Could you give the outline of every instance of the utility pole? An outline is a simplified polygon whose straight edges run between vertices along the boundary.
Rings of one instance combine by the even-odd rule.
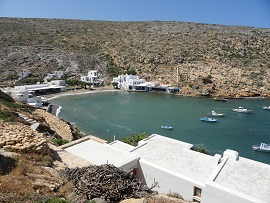
[[[176,77],[177,81],[177,87],[179,90],[179,66],[177,66],[177,79]]]

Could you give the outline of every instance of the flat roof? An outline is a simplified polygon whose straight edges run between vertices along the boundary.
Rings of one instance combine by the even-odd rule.
[[[215,182],[221,185],[226,187],[251,196],[266,201],[270,200],[270,165],[259,162],[241,157],[240,156],[238,161],[229,159],[217,177]]]
[[[30,88],[27,90],[31,91],[40,90],[53,89],[57,89],[62,87],[60,86],[48,86],[46,87],[42,87]]]
[[[88,140],[86,141],[85,141],[67,148],[65,148],[65,150],[91,163],[96,165],[109,164],[117,165],[119,163],[131,157],[132,155],[128,151],[116,149],[117,148],[112,147],[108,144],[103,144],[93,140]]]
[[[135,147],[120,141],[117,140],[111,143],[108,144],[110,145],[116,149],[118,150],[121,149],[119,150],[129,151],[135,148]]]
[[[200,181],[205,182],[209,178],[211,174],[218,165],[218,159],[212,156],[204,154],[189,149],[194,145],[159,135],[154,134],[145,140],[146,144],[131,151],[143,159],[154,164],[167,169],[174,172],[188,177]]]

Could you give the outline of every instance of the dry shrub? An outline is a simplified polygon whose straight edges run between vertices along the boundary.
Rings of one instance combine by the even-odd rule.
[[[146,203],[189,203],[189,202],[182,199],[181,195],[177,195],[174,197],[170,197],[172,196],[161,194],[159,194],[148,198],[143,202]],[[178,193],[173,193],[176,194]],[[171,192],[170,194],[172,194]]]
[[[30,162],[36,166],[52,166],[53,164],[53,159],[51,155],[52,154],[47,155],[37,154],[31,153],[33,154],[25,154],[21,156],[20,160],[25,163]]]
[[[26,194],[30,192],[31,192],[32,185],[32,181],[28,178],[25,176],[21,176],[10,174],[12,175],[6,176],[1,176],[0,179],[1,183],[0,187],[0,191],[3,193],[9,193]],[[29,189],[30,187],[30,191]]]
[[[46,170],[41,167],[47,165],[47,161],[52,159],[48,156],[44,156],[35,154],[24,154],[14,157],[14,160],[16,160],[16,166],[12,168],[12,171],[8,174],[4,176],[0,176],[0,202],[33,202],[33,198],[36,198],[36,196],[51,197],[57,195],[47,187],[43,185],[35,185],[35,178],[30,176],[29,178],[29,174],[40,175],[43,177],[42,174],[49,174]]]
[[[166,195],[169,197],[181,199],[183,200],[183,198],[180,194],[173,192],[171,193],[170,191],[170,193]]]
[[[73,189],[73,185],[72,182],[69,181],[67,182],[60,187],[59,192],[66,198],[70,200],[74,199],[76,195],[76,194]]]

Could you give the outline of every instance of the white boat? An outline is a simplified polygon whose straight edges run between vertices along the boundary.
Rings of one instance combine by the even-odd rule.
[[[226,115],[223,113],[218,113],[213,110],[212,109],[211,113],[208,113],[207,116],[221,117],[224,117]]]
[[[171,126],[161,126],[162,129],[171,130],[174,128]]]
[[[207,122],[217,122],[218,120],[218,119],[206,117],[204,117],[199,119],[202,121]]]
[[[250,110],[243,108],[241,105],[240,107],[232,109],[234,112],[243,113],[252,113],[253,111],[254,110]]]
[[[255,151],[270,152],[270,144],[261,143],[260,145],[253,145],[252,147]]]
[[[263,110],[270,110],[270,105],[268,106],[263,106]]]

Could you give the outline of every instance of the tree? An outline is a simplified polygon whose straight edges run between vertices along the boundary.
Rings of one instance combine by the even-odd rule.
[[[148,135],[144,132],[140,134],[132,133],[132,136],[130,137],[123,137],[122,140],[123,142],[129,144],[133,146],[137,146],[139,141],[144,139],[148,137]]]
[[[112,82],[112,87],[113,85],[114,89],[117,89],[118,87],[118,82]]]

